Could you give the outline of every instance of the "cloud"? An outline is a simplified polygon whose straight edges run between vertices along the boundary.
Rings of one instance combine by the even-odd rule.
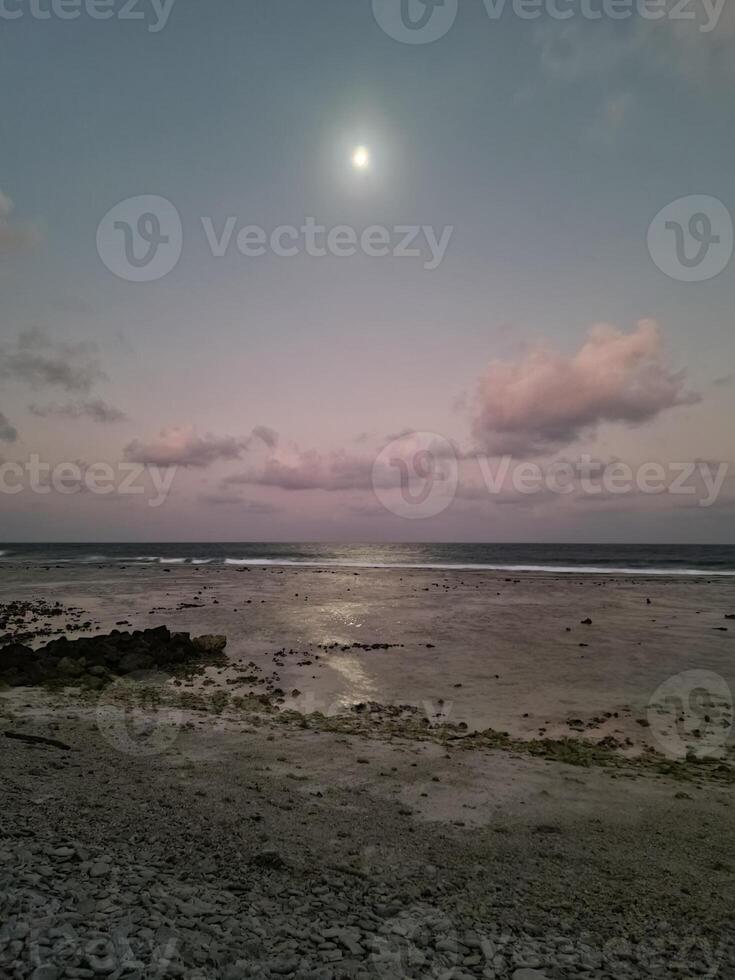
[[[261,516],[268,516],[279,512],[279,508],[269,502],[263,501],[248,501],[234,494],[226,494],[206,494],[200,495],[199,499],[203,503],[215,506],[236,506],[241,512]]]
[[[116,407],[112,406],[100,399],[94,399],[85,401],[70,402],[65,404],[52,404],[41,406],[33,404],[28,409],[35,415],[42,418],[54,417],[72,419],[88,418],[97,423],[104,424],[111,424],[127,420],[126,414]]]
[[[161,430],[159,437],[148,444],[135,439],[124,448],[124,455],[127,460],[148,465],[205,468],[220,460],[234,460],[239,458],[249,441],[228,436],[221,437],[210,434],[200,436],[194,427],[172,427]]]
[[[231,475],[223,480],[223,486],[244,485],[256,485],[276,487],[287,491],[321,490],[331,491],[340,490],[366,490],[372,488],[373,458],[366,456],[353,456],[342,450],[324,454],[315,450],[279,455],[272,455],[266,458],[262,468],[244,473]]]
[[[16,442],[18,434],[16,429],[9,422],[6,416],[0,411],[0,441],[11,442]]]
[[[424,476],[410,467],[408,473],[397,464],[397,458],[413,460],[418,456],[423,457],[429,449],[437,465],[444,459],[456,460],[457,455],[452,444],[438,436],[428,439],[431,434],[407,430],[386,444],[379,453],[356,454],[344,449],[322,452],[315,449],[301,451],[293,444],[260,457],[249,470],[224,477],[221,484],[224,490],[236,486],[267,486],[286,491],[371,491],[377,488],[387,489],[400,487],[403,480],[422,481]],[[386,454],[389,447],[395,452]]]
[[[541,66],[545,74],[560,82],[572,83],[587,77],[599,78],[606,73],[616,72],[626,75],[633,70],[642,68],[649,73],[675,74],[691,82],[702,84],[733,81],[735,61],[735,4],[728,0],[710,3],[684,3],[680,0],[658,0],[658,19],[651,20],[633,15],[627,23],[590,21],[579,18],[563,22],[547,20],[535,30],[534,40],[539,49]]]
[[[568,357],[543,346],[536,346],[516,362],[492,361],[478,382],[472,408],[472,433],[481,451],[494,455],[508,453],[525,456],[552,452],[574,441],[603,422],[621,422],[637,424],[653,419],[666,409],[699,401],[699,396],[685,391],[683,373],[672,373],[664,362],[660,329],[653,320],[641,320],[633,333],[625,334],[608,325],[593,326],[579,351]]]
[[[14,207],[12,200],[0,190],[0,256],[13,255],[33,247],[41,238],[40,231],[34,225],[27,223],[14,223],[9,219]]]
[[[685,11],[680,0],[662,0],[666,16],[657,21],[640,20],[636,36],[637,43],[645,52],[651,65],[663,71],[675,71],[691,80],[702,81],[713,79],[733,78],[733,64],[735,53],[735,5],[729,0],[724,0],[719,4],[689,4]]]
[[[270,449],[276,448],[279,440],[279,434],[273,429],[267,426],[258,425],[253,428],[251,436],[255,439],[258,439]]]
[[[254,443],[258,442],[273,450],[278,442],[278,432],[266,426],[259,425],[254,427],[248,437],[217,436],[210,433],[200,436],[194,426],[177,426],[162,429],[157,439],[147,443],[135,439],[124,448],[125,459],[149,465],[170,466],[175,465],[196,468],[206,468],[217,462],[240,459],[243,452],[257,448]]]
[[[540,64],[545,73],[561,82],[571,83],[589,75],[597,75],[615,68],[635,51],[639,43],[635,34],[614,32],[606,25],[595,24],[592,31],[588,22],[570,21],[565,22],[547,21],[536,29],[533,36],[540,53]]]
[[[415,434],[416,430],[410,427],[407,427],[402,430],[387,434],[384,440],[386,444],[403,440],[409,438]]]
[[[71,393],[87,393],[97,381],[107,379],[94,354],[96,350],[94,344],[82,343],[70,344],[53,340],[41,329],[33,329],[20,334],[14,344],[0,348],[0,377],[25,382],[36,388],[45,387],[58,387]]]

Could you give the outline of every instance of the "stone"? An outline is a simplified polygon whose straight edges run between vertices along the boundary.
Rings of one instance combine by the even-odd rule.
[[[223,635],[210,635],[208,634],[193,638],[192,642],[195,649],[200,652],[207,655],[213,655],[222,653],[227,645],[227,638]]]
[[[252,865],[264,869],[279,870],[286,867],[286,863],[279,853],[272,849],[267,849],[254,856],[249,863]]]
[[[81,676],[84,672],[84,667],[79,661],[68,656],[64,656],[58,663],[56,667],[57,673],[62,676],[73,677]]]
[[[57,980],[59,973],[57,967],[52,964],[45,964],[37,967],[31,975],[31,980]]]
[[[152,657],[141,652],[131,652],[126,654],[120,659],[119,666],[120,671],[125,674],[138,671],[149,670],[156,665]]]

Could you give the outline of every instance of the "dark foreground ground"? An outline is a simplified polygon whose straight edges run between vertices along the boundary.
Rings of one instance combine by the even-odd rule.
[[[450,730],[418,733],[413,724],[376,711],[375,719],[301,718],[265,709],[153,708],[130,702],[98,704],[18,689],[5,702],[4,730],[51,736],[71,749],[3,739],[0,856],[0,976],[46,980],[63,977],[464,977],[509,978],[735,976],[734,786],[684,769],[682,780],[631,767],[577,766],[467,742]]]

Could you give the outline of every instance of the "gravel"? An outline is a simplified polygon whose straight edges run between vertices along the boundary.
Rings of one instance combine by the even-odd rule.
[[[18,742],[4,744],[1,767],[4,796],[0,828],[0,977],[16,980],[79,977],[136,978],[179,977],[191,980],[284,977],[319,980],[397,978],[530,980],[534,979],[735,976],[732,891],[719,876],[717,906],[712,903],[712,855],[696,826],[674,815],[665,841],[651,846],[664,824],[623,829],[603,823],[604,811],[580,821],[573,800],[555,835],[534,833],[509,806],[472,829],[408,818],[401,803],[380,798],[356,782],[327,785],[305,762],[298,779],[276,767],[276,758],[294,757],[302,738],[307,759],[340,749],[336,733],[321,735],[317,752],[313,732],[278,738],[276,723],[259,722],[233,742],[220,726],[183,735],[173,748],[145,757],[122,753],[103,738],[92,720],[73,710],[56,714],[56,725],[72,752]],[[370,740],[362,740],[359,753],[381,767]],[[732,845],[732,827],[721,828],[722,849]],[[32,731],[42,735],[49,725],[31,718]],[[355,752],[355,771],[367,775]],[[395,743],[411,760],[410,745]],[[399,778],[411,779],[411,761]]]

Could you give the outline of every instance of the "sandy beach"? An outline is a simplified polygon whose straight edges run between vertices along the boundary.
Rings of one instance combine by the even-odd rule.
[[[659,725],[649,703],[657,687],[682,671],[707,670],[732,683],[730,584],[716,579],[630,578],[423,570],[251,568],[175,564],[128,568],[89,565],[3,569],[0,603],[61,603],[64,613],[23,617],[33,646],[45,645],[56,633],[75,637],[154,627],[227,637],[226,661],[165,681],[119,680],[98,691],[72,679],[60,687],[5,687],[0,702],[5,732],[55,739],[59,746],[3,738],[1,975],[50,980],[57,977],[467,977],[506,978],[730,976],[735,969],[735,936],[732,928],[735,773],[727,707],[714,708],[721,749],[710,760],[676,758],[678,741],[698,738],[664,711]]]

